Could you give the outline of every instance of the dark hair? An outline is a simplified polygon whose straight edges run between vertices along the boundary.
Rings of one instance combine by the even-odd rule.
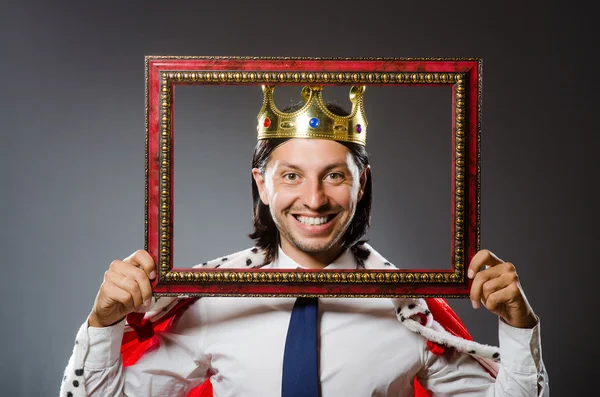
[[[277,256],[279,242],[279,232],[271,216],[269,207],[261,202],[257,184],[252,177],[253,221],[254,231],[248,236],[256,241],[256,246],[264,250],[266,254],[266,263],[273,261]],[[372,199],[372,186],[371,173],[368,172],[362,199],[358,202],[354,216],[343,238],[343,248],[349,248],[360,245],[364,241],[359,241],[366,233],[370,224]],[[252,168],[258,168],[263,175],[272,152],[281,144],[292,138],[274,138],[259,140],[256,145],[252,160]],[[349,149],[361,174],[369,165],[369,157],[365,147],[359,144],[348,142],[338,141]],[[342,116],[349,115],[348,111],[333,103],[326,103],[327,109],[336,114]],[[282,111],[291,112],[299,109],[304,103],[300,103],[290,106]]]

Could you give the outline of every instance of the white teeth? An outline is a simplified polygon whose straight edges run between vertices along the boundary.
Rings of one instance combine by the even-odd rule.
[[[328,218],[326,217],[313,217],[297,216],[297,219],[302,223],[308,225],[320,225],[326,223]]]

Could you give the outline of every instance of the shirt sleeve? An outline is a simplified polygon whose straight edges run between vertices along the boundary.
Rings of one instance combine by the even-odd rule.
[[[87,330],[88,336],[88,353],[85,362],[85,367],[89,369],[103,369],[115,366],[116,362],[120,360],[120,349],[122,341],[125,324],[125,320],[111,326],[99,328],[89,326]]]
[[[202,383],[207,378],[209,366],[202,355],[198,355],[193,335],[169,333],[157,333],[160,344],[154,349],[145,353],[134,365],[123,367],[120,351],[125,324],[125,320],[112,326],[102,328],[88,327],[87,322],[82,325],[77,335],[74,350],[67,366],[61,387],[60,397],[97,397],[122,396],[135,397],[164,396],[183,397],[194,387]]]
[[[125,319],[115,325],[103,328],[87,327],[87,353],[84,359],[83,367],[84,371],[85,387],[88,396],[92,397],[104,395],[109,396],[123,396],[124,382],[123,370],[120,349],[125,323]]]
[[[435,356],[428,350],[424,353],[425,367],[418,375],[419,382],[434,395],[489,396],[549,396],[547,373],[542,360],[541,349],[539,319],[537,325],[531,329],[514,328],[499,319],[499,337],[501,360],[498,373],[495,379],[473,358],[469,355],[454,351],[448,355],[440,356]]]
[[[509,325],[499,318],[499,342],[501,354],[501,366],[499,376],[502,375],[503,381],[506,381],[506,389],[515,390],[528,391],[526,395],[541,396],[549,396],[549,391],[548,376],[542,358],[542,351],[540,329],[540,322],[539,317],[537,324],[531,329],[516,328]]]

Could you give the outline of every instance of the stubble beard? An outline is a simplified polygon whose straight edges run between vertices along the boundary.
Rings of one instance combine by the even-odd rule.
[[[272,218],[279,232],[281,237],[285,239],[294,247],[303,252],[312,254],[325,252],[331,249],[339,243],[342,239],[349,226],[354,215],[354,209],[350,215],[345,224],[336,231],[330,238],[330,239],[321,243],[305,240],[296,235],[291,229],[290,221],[288,218],[290,211],[285,211],[282,215],[276,214],[271,211]],[[343,215],[343,211],[340,211],[337,216]]]

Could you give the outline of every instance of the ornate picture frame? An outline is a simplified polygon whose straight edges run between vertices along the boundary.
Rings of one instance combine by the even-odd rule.
[[[308,296],[331,297],[406,297],[411,296],[468,297],[470,282],[466,275],[467,264],[480,247],[481,178],[480,173],[481,151],[482,58],[315,58],[257,57],[147,56],[145,60],[146,84],[146,163],[145,248],[156,261],[158,277],[153,281],[153,293],[157,296]],[[451,232],[451,260],[447,269],[317,270],[298,270],[235,268],[173,268],[173,204],[174,88],[178,85],[366,85],[451,86],[452,97]]]

